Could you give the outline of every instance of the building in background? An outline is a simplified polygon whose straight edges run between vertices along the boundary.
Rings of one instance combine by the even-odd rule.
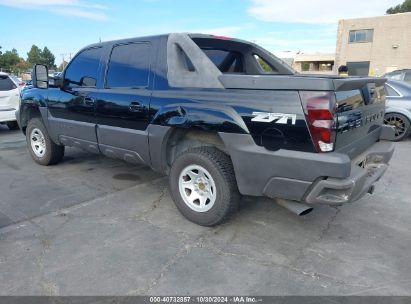
[[[333,70],[335,58],[335,54],[324,54],[319,53],[315,54],[296,54],[294,58],[293,67],[296,71],[303,73],[326,74],[333,74]]]
[[[349,75],[372,76],[379,76],[397,69],[411,68],[411,13],[400,13],[402,14],[387,15],[378,17],[340,20],[338,26],[336,52],[335,65],[334,70],[336,71],[340,65],[347,65],[349,73]]]
[[[291,67],[293,67],[294,59],[293,57],[280,57],[280,58],[283,62]]]

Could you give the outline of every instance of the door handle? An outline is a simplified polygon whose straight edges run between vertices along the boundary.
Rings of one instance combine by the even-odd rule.
[[[90,97],[89,96],[87,92],[76,92],[75,95],[80,99],[83,104],[90,105],[94,105],[95,99]]]
[[[141,103],[137,102],[132,102],[129,106],[129,110],[132,112],[138,112],[142,110],[143,106],[142,107]]]

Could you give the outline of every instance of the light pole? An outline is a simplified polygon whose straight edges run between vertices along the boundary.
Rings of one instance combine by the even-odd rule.
[[[62,57],[62,69],[63,71],[65,67],[65,63],[64,56],[66,54],[60,54]]]

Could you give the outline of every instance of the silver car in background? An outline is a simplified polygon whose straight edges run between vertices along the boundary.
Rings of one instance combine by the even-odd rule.
[[[395,127],[395,141],[400,141],[406,138],[410,135],[411,129],[411,84],[402,81],[388,80],[385,85],[386,93],[386,111],[384,123]]]
[[[386,73],[383,77],[390,79],[390,80],[403,81],[411,84],[411,69],[401,69],[403,70],[398,70],[388,73]]]

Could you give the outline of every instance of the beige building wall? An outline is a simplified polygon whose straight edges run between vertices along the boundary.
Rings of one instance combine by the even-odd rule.
[[[348,62],[359,61],[370,61],[370,69],[369,74],[377,76],[396,69],[411,68],[411,13],[401,13],[403,14],[387,15],[378,17],[354,19],[344,20],[340,20],[338,26],[336,52],[335,71],[339,66],[344,65]],[[374,29],[373,42],[355,43],[349,43],[349,34],[350,30],[363,30],[366,29]]]
[[[318,53],[316,54],[298,54],[294,57],[294,61],[292,67],[297,71],[302,73],[329,74],[333,74],[333,69],[335,58],[335,54],[324,54]],[[304,70],[303,67],[304,64],[310,67],[308,70]]]

